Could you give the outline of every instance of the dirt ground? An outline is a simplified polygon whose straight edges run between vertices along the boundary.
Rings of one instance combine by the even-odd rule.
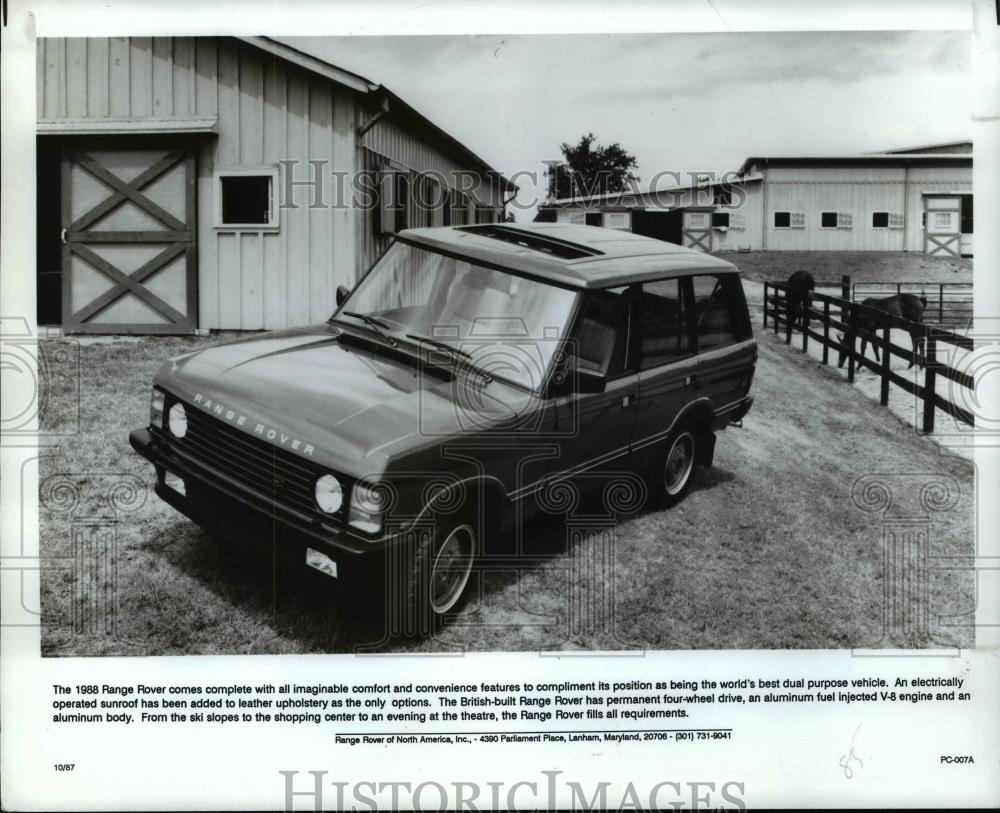
[[[842,275],[850,275],[853,282],[892,282],[903,281],[937,283],[943,282],[972,283],[972,260],[968,258],[937,258],[911,252],[750,252],[745,254],[730,252],[719,255],[739,267],[745,278],[758,282],[786,280],[795,270],[808,270],[818,283],[834,283],[838,289]]]
[[[484,576],[481,594],[441,633],[425,640],[394,640],[376,647],[395,651],[761,648],[932,647],[970,646],[973,642],[974,578],[973,468],[969,462],[951,457],[831,371],[765,332],[754,387],[755,405],[743,426],[720,433],[713,469],[700,471],[686,501],[671,510],[639,512],[609,524],[574,515],[531,527],[528,541],[538,559],[518,572]],[[43,654],[57,656],[346,652],[381,641],[382,626],[355,606],[338,602],[329,583],[273,572],[270,559],[219,544],[152,494],[153,468],[128,448],[128,430],[147,424],[150,380],[163,358],[218,341],[214,339],[51,340],[44,343],[44,430],[58,435],[56,449],[40,461],[41,554],[65,565],[42,571]],[[925,535],[901,537],[899,522],[926,529]]]

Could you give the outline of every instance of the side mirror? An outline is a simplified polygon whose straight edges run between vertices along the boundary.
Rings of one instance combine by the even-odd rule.
[[[350,290],[343,285],[338,285],[336,292],[336,303],[338,307],[348,298],[350,294]]]
[[[598,394],[605,391],[607,380],[606,374],[600,371],[582,367],[575,368],[576,384],[576,392],[583,394]]]

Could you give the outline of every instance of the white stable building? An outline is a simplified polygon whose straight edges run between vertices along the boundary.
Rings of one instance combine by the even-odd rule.
[[[729,181],[710,179],[650,192],[631,191],[609,195],[557,200],[541,209],[560,222],[583,223],[623,229],[711,252],[746,250],[805,251],[912,251],[934,256],[971,256],[973,251],[972,142],[956,142],[867,154],[828,156],[750,156]]]

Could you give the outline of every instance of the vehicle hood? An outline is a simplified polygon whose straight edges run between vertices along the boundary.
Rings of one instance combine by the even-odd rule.
[[[514,423],[536,398],[526,391],[497,380],[487,384],[476,374],[448,375],[421,369],[416,352],[389,351],[364,336],[330,324],[263,334],[231,342],[168,360],[156,375],[155,385],[241,430],[336,470],[358,477],[378,475],[393,457],[463,434],[472,434]]]

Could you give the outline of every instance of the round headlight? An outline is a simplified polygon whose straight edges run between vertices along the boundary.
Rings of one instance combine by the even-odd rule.
[[[318,479],[315,486],[315,497],[317,505],[326,513],[334,513],[340,509],[343,503],[343,491],[340,483],[332,474],[325,474]]]
[[[188,427],[186,413],[183,404],[177,403],[170,408],[168,416],[168,425],[171,432],[176,438],[182,438],[186,435]]]

